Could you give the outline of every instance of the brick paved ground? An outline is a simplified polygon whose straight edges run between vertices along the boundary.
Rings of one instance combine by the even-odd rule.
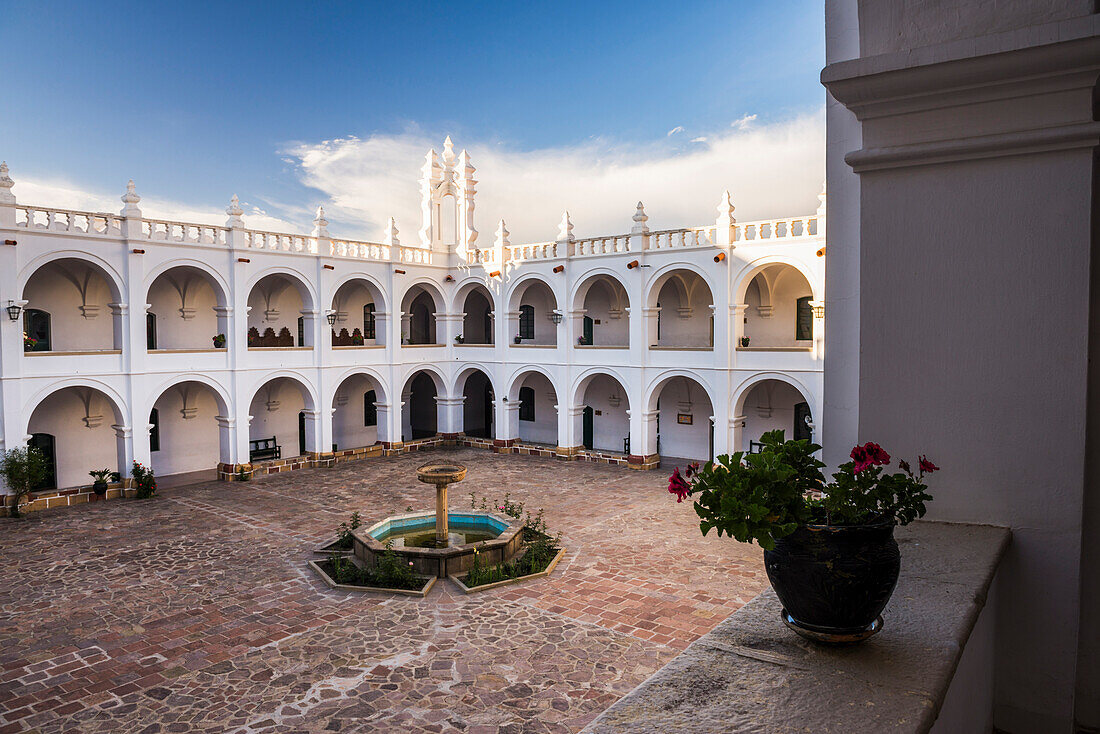
[[[209,483],[165,490],[156,499],[107,502],[34,514],[25,520],[0,521],[0,732],[466,732],[574,732],[760,591],[764,583],[759,551],[728,540],[701,539],[690,504],[677,505],[665,489],[665,472],[638,472],[609,466],[464,450],[447,454],[469,465],[468,479],[450,491],[454,509],[469,508],[469,491],[502,499],[505,489],[532,508],[544,507],[552,529],[561,529],[569,553],[550,578],[466,597],[441,581],[425,601],[330,591],[309,573],[304,560],[353,509],[370,522],[407,508],[429,509],[434,489],[416,481],[412,470],[435,452],[264,477],[248,485]]]

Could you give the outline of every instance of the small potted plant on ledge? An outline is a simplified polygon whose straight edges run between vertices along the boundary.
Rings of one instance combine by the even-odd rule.
[[[214,348],[219,349],[224,348],[226,343],[226,338],[225,334],[218,334],[212,337],[212,339]]]
[[[115,473],[108,469],[101,470],[92,470],[88,473],[93,479],[93,483],[92,488],[95,494],[100,498],[104,497],[108,489],[108,483]]]
[[[739,340],[741,347],[748,347],[750,343],[750,337],[746,336],[742,336]]]
[[[521,344],[522,340],[522,336],[517,335],[515,336],[514,337],[514,343],[517,344]]]
[[[458,344],[462,344],[464,343],[464,339],[463,335],[459,334],[455,336],[455,343]]]
[[[877,444],[869,443],[853,448],[850,461],[841,465],[828,483],[820,470],[825,465],[814,455],[821,447],[806,440],[783,441],[783,431],[765,432],[760,453],[724,455],[700,468],[693,463],[682,476],[678,467],[669,479],[669,490],[679,501],[692,496],[704,536],[712,529],[743,542],[756,541],[763,548],[766,573],[783,607],[783,622],[802,636],[825,643],[851,643],[865,639],[882,629],[881,613],[896,586],[900,568],[900,553],[893,535],[895,525],[905,525],[924,515],[930,498],[923,477],[939,469],[922,455],[915,473],[905,460],[898,461],[898,472],[884,472],[892,458]]]
[[[589,343],[587,339],[583,336],[579,336],[581,337],[578,337],[578,345],[583,346],[588,345]]]
[[[38,342],[38,340],[30,336],[25,332],[23,332],[23,337],[24,351],[34,351],[35,348]]]

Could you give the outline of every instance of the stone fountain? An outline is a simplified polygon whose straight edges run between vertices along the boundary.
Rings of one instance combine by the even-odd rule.
[[[447,547],[449,543],[448,489],[450,484],[460,482],[465,478],[467,471],[466,467],[460,464],[445,462],[431,462],[421,466],[416,470],[418,479],[422,482],[432,484],[436,487],[436,510],[435,515],[436,545],[440,548]]]
[[[436,487],[435,511],[421,511],[388,517],[369,527],[353,531],[353,554],[367,567],[373,567],[385,552],[397,553],[417,574],[444,576],[464,573],[472,565],[475,548],[486,565],[508,562],[521,550],[523,538],[523,521],[496,513],[478,510],[452,512],[448,506],[448,487],[466,478],[467,468],[455,462],[435,461],[420,466],[416,471],[418,480]]]

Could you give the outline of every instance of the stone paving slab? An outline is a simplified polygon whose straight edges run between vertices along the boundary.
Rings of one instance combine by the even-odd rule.
[[[551,530],[560,530],[569,553],[550,577],[467,597],[442,580],[423,601],[328,590],[305,566],[315,546],[332,538],[337,524],[357,509],[367,524],[407,509],[429,509],[435,492],[415,479],[414,468],[427,459],[419,454],[271,475],[245,484],[213,482],[164,490],[151,501],[126,500],[37,513],[24,520],[0,519],[0,732],[440,732],[576,732],[766,586],[759,551],[727,540],[701,537],[691,505],[673,502],[663,472],[640,472],[596,464],[462,450],[446,453],[470,467],[467,480],[450,491],[453,509],[469,509],[469,492],[499,502],[506,491],[533,510],[544,507]]]

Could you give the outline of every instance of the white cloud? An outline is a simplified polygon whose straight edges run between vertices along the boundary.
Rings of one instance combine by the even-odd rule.
[[[757,114],[747,114],[736,120],[731,123],[731,127],[737,130],[747,130],[750,126],[757,118]]]
[[[519,151],[494,140],[457,140],[455,149],[468,148],[479,181],[474,219],[483,245],[490,244],[499,218],[506,219],[513,243],[553,240],[563,210],[570,210],[577,237],[628,232],[637,200],[644,201],[652,229],[711,224],[723,189],[731,190],[740,221],[811,213],[816,209],[824,175],[824,113],[820,110],[790,121],[749,127],[750,115],[743,126],[709,134],[706,141],[686,149],[662,140],[643,145],[591,140],[565,146]],[[322,192],[331,202],[324,204],[331,231],[378,240],[390,215],[396,218],[402,242],[415,245],[420,221],[418,178],[427,149],[441,150],[442,134],[432,136],[415,129],[404,133],[296,144],[283,152],[298,160],[302,182]]]
[[[676,126],[667,132],[666,137],[670,137],[676,134],[683,133],[684,131],[684,126]]]
[[[23,178],[12,172],[16,184],[13,190],[18,202],[72,210],[117,213],[123,206],[119,196],[126,190],[122,187],[117,195],[98,190],[88,190],[68,181]],[[224,209],[228,205],[204,207],[143,195],[138,207],[147,218],[193,223],[223,225],[227,218]],[[246,226],[254,229],[283,232],[302,232],[302,225],[270,213],[266,209],[247,202],[241,202]],[[136,191],[141,194],[140,185]]]
[[[700,143],[705,142],[707,141],[707,137],[703,136],[699,136],[701,137],[696,137],[691,139],[692,144],[693,143]]]

